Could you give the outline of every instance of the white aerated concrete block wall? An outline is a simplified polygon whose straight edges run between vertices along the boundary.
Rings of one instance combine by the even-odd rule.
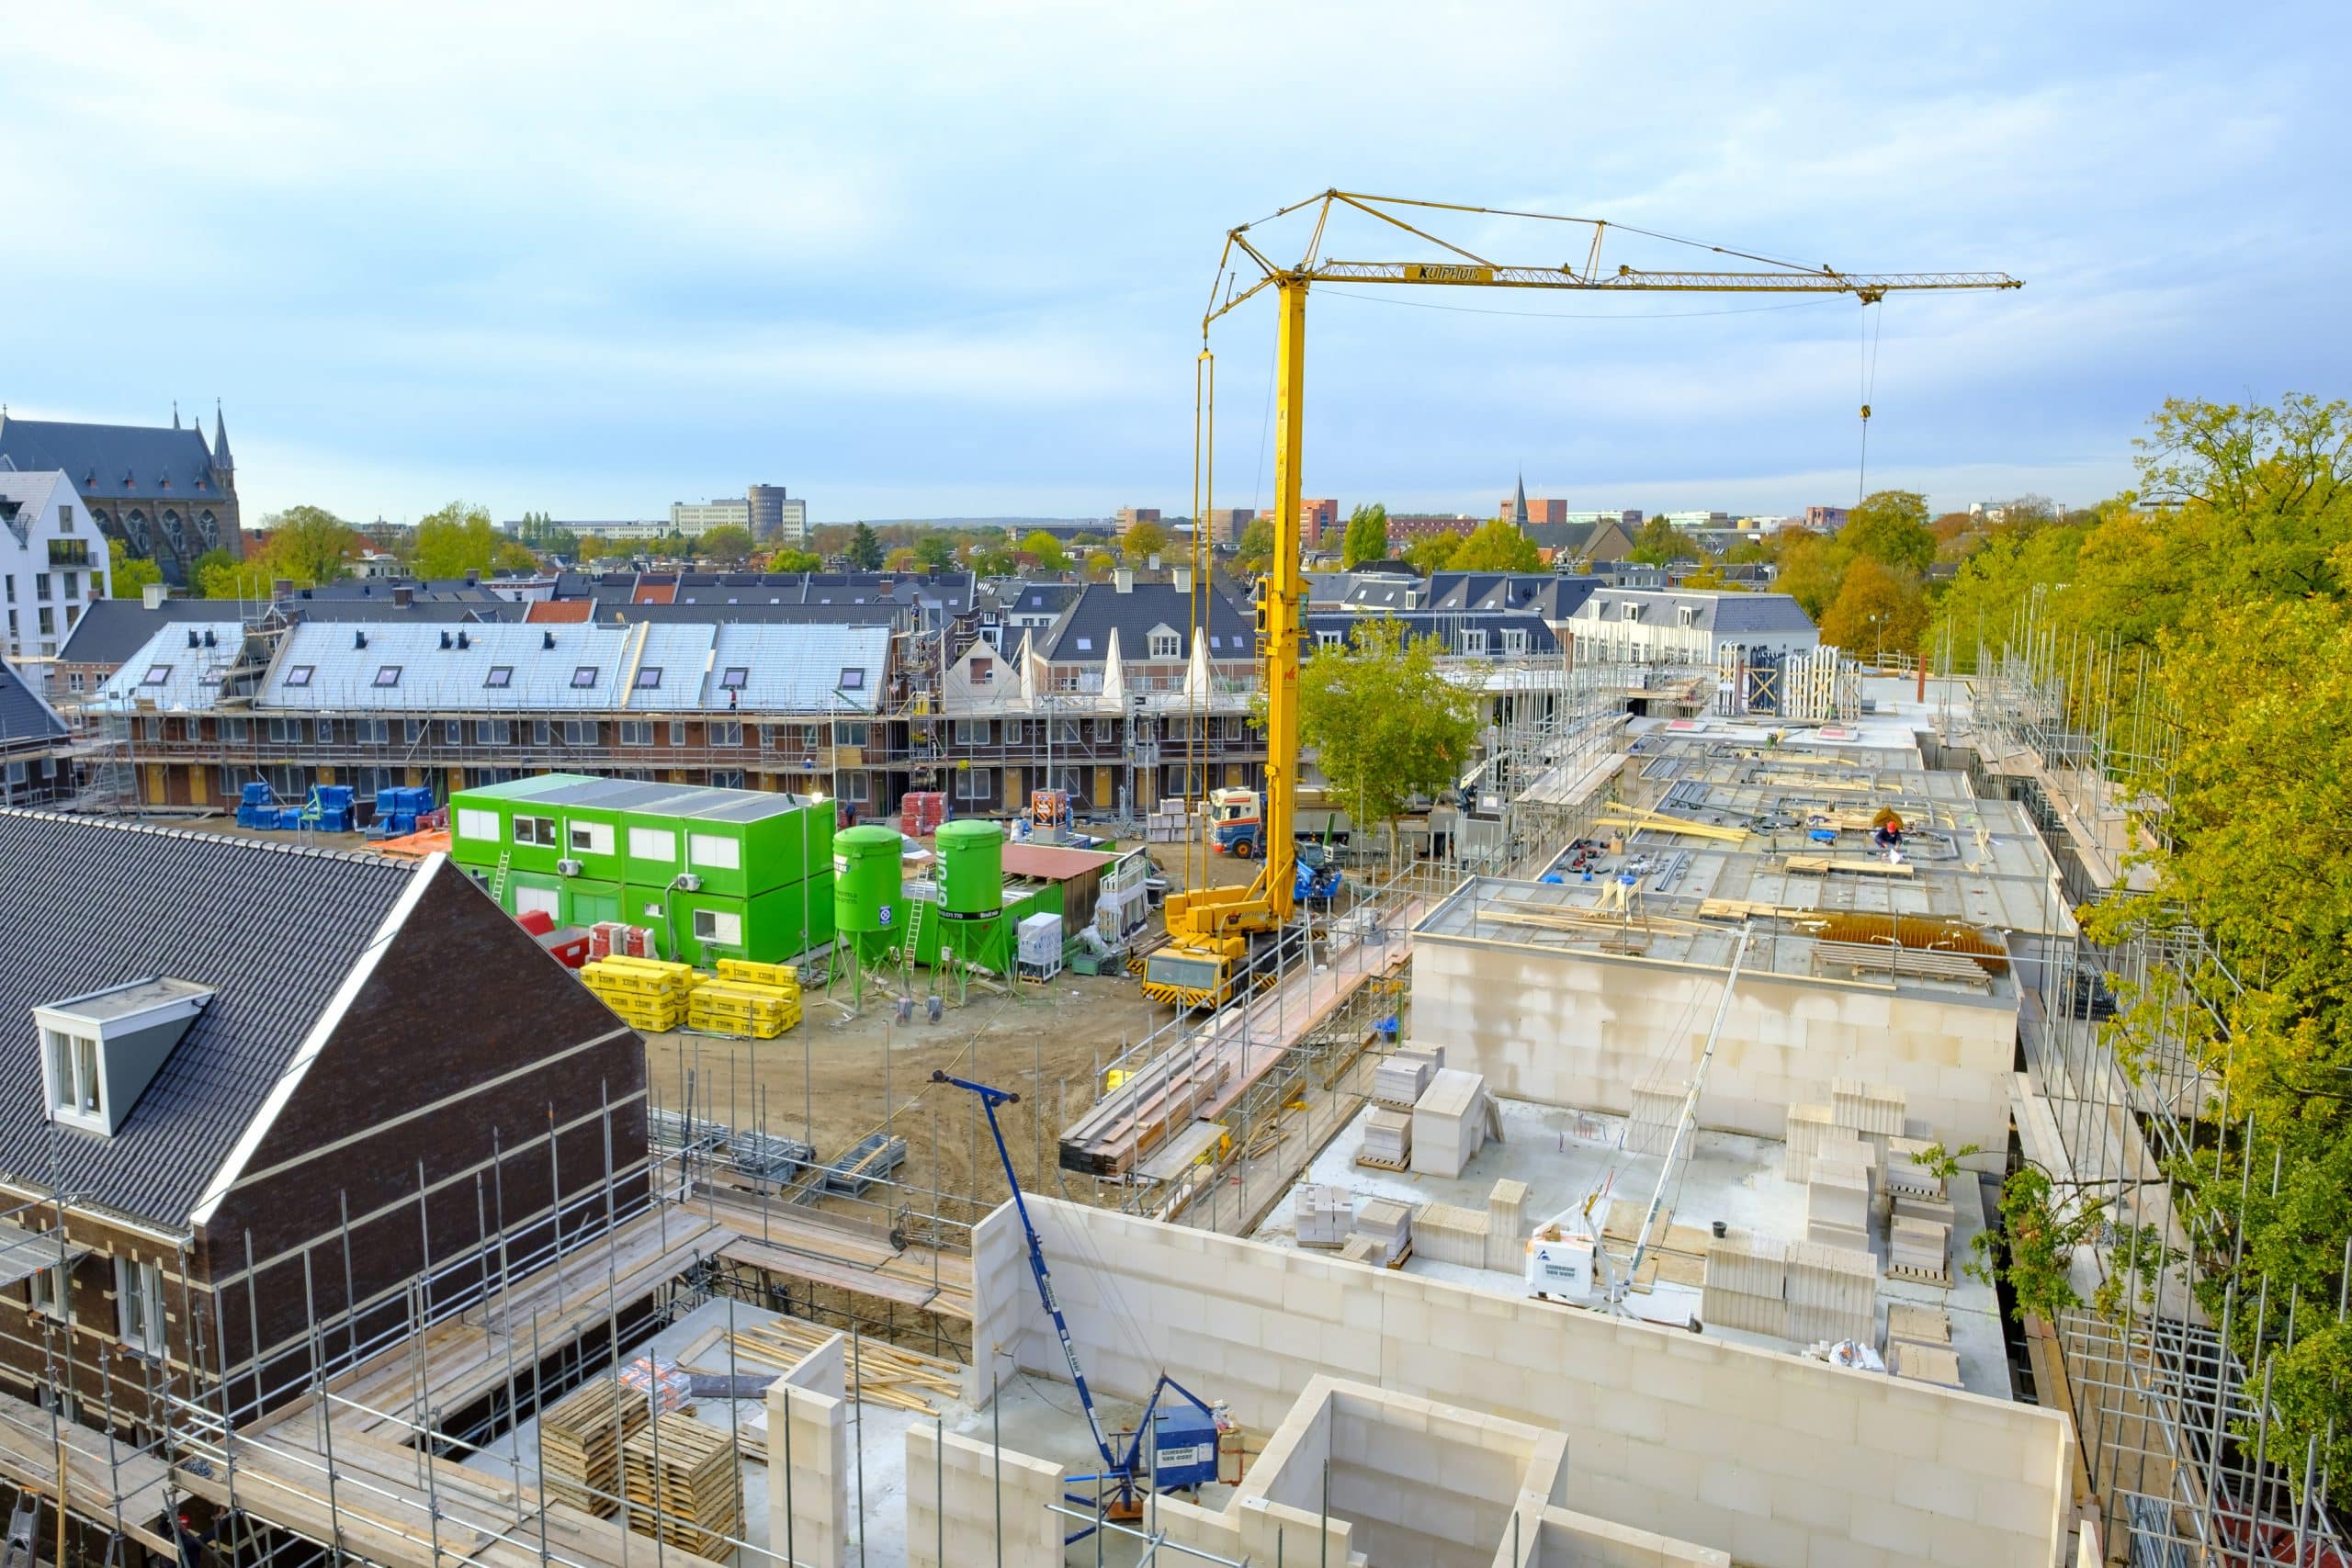
[[[819,1568],[839,1568],[846,1562],[849,1510],[846,1491],[850,1469],[847,1450],[848,1406],[840,1393],[842,1386],[842,1335],[834,1335],[785,1378],[771,1385],[766,1397],[767,1423],[768,1548],[781,1560]]]
[[[1705,1127],[1779,1139],[1792,1105],[1829,1103],[1837,1079],[1864,1079],[1901,1090],[1910,1117],[1949,1145],[1977,1144],[1972,1168],[1996,1171],[2007,1138],[2008,1079],[2016,1043],[2014,998],[1896,987],[1884,983],[1776,976],[1751,971],[1737,985],[1702,1098],[1699,1119]],[[1721,992],[1723,971],[1623,955],[1539,950],[1470,938],[1423,934],[1415,939],[1415,1039],[1444,1047],[1450,1067],[1482,1074],[1493,1094],[1630,1115],[1635,1086],[1660,1071],[1687,1071],[1696,1062]]]
[[[1567,1506],[1585,1513],[1721,1550],[1754,1568],[1916,1564],[1925,1545],[1949,1568],[2051,1568],[2065,1541],[2067,1422],[2054,1413],[1923,1387],[1596,1314],[1040,1198],[1030,1201],[1083,1364],[1102,1391],[1142,1399],[1162,1369],[1203,1398],[1227,1400],[1244,1427],[1272,1431],[1318,1372],[1571,1435]],[[1063,1371],[1060,1350],[1033,1294],[1010,1319],[986,1312],[974,1325],[978,1347],[1012,1347],[1022,1366],[1052,1377]]]
[[[932,1426],[917,1422],[906,1433],[908,1562],[910,1568],[960,1568],[1001,1562],[1005,1568],[1064,1568],[1063,1535],[1076,1526],[1050,1509],[1061,1500],[1064,1478],[1060,1465],[1009,1450],[999,1450],[955,1433],[945,1434],[944,1450]]]
[[[1560,1507],[1543,1512],[1537,1546],[1527,1557],[1527,1568],[1732,1568],[1732,1558],[1725,1552],[1639,1530]]]

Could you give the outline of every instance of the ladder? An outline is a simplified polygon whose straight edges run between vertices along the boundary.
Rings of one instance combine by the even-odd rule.
[[[910,909],[899,953],[899,961],[911,986],[917,965],[919,951],[928,915],[934,906],[930,900],[910,898],[907,900]]]
[[[505,889],[512,859],[512,848],[503,850],[498,861],[489,892],[494,901],[503,907]]]

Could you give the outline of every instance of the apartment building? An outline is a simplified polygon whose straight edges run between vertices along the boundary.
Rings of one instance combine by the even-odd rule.
[[[5,590],[5,637],[0,637],[0,654],[11,661],[53,659],[89,604],[108,596],[108,547],[72,479],[62,470],[17,471],[0,466],[0,590]]]
[[[1765,592],[1609,588],[1589,594],[1568,620],[1579,659],[1623,662],[1673,662],[1713,664],[1724,647],[1735,647],[1753,660],[1809,651],[1820,645],[1818,630],[1802,607],[1790,595]]]

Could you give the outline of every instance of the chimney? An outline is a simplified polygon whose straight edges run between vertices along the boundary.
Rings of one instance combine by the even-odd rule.
[[[543,631],[543,649],[551,649],[557,646],[555,634],[550,630]]]
[[[199,634],[196,628],[191,626],[187,632],[187,647],[191,649],[198,649],[200,645]]]
[[[396,586],[391,591],[392,603],[398,608],[408,608],[413,605],[414,590],[413,586]]]
[[[152,582],[142,585],[142,601],[144,608],[151,611],[160,609],[167,600],[169,593],[167,586],[161,582]]]
[[[1148,558],[1148,565],[1149,569],[1156,571],[1161,568],[1161,556],[1157,552],[1152,552]]]
[[[481,575],[478,570],[469,569],[465,574],[465,581],[467,586],[470,587],[479,585]]]
[[[1172,583],[1177,592],[1190,594],[1193,587],[1193,573],[1190,566],[1179,566],[1172,570]]]
[[[1124,594],[1131,593],[1135,581],[1133,570],[1124,567],[1115,568],[1113,576],[1114,590],[1117,593]]]
[[[282,600],[291,596],[295,586],[290,579],[278,578],[272,581],[272,595],[274,599]]]
[[[440,648],[446,650],[453,647],[453,639],[450,633],[447,630],[440,632],[439,642]]]
[[[470,647],[468,632],[461,628],[456,635],[457,647],[460,649],[465,649]]]

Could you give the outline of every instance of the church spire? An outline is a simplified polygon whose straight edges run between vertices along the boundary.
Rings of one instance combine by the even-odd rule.
[[[180,415],[177,406],[176,400],[173,400],[173,424],[172,428],[175,431],[182,429]]]
[[[212,447],[212,458],[214,466],[219,469],[229,470],[234,468],[225,430],[225,419],[216,398],[216,431]]]
[[[1530,513],[1524,486],[1522,471],[1519,477],[1514,498],[1512,521],[1516,526],[1522,530],[1526,529],[1530,523]]]

